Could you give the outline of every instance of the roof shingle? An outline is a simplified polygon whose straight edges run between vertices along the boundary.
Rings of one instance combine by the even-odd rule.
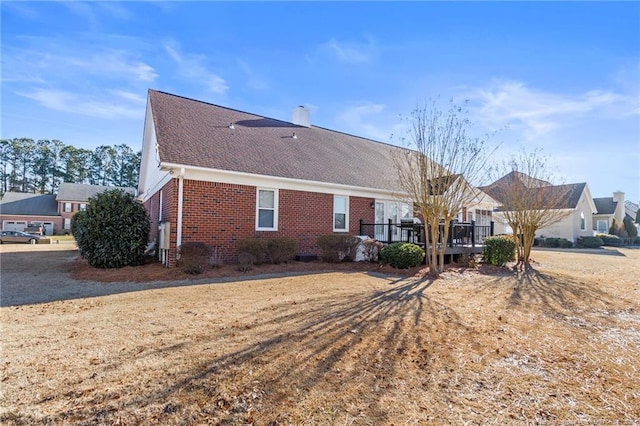
[[[56,197],[54,194],[39,194],[12,192],[6,192],[0,202],[0,214],[9,215],[49,216],[54,216],[58,215]]]
[[[391,145],[314,126],[306,127],[157,91],[150,90],[149,94],[161,162],[262,175],[397,191],[397,173],[393,165],[392,152],[400,148]],[[234,129],[229,128],[232,122]]]

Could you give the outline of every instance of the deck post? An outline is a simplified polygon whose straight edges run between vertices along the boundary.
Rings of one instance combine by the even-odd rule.
[[[454,228],[453,221],[450,221],[449,223],[448,242],[449,247],[453,247],[453,232]]]
[[[472,247],[475,247],[475,235],[476,233],[475,220],[472,220],[471,223],[471,237]]]
[[[361,219],[363,218],[359,219],[359,234],[357,235],[364,235],[363,232],[363,219]]]
[[[389,217],[388,222],[388,244],[391,244],[392,242],[392,221]]]
[[[491,221],[490,224],[490,236],[494,236],[494,221]]]

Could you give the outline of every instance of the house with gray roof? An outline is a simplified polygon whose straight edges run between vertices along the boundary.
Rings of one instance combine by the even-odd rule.
[[[614,192],[612,197],[601,197],[593,199],[596,207],[596,211],[593,216],[593,228],[599,233],[608,233],[614,221],[618,226],[622,226],[625,214],[625,193],[620,191]],[[635,220],[635,216],[631,219]]]
[[[496,233],[511,234],[512,231],[499,211],[504,210],[505,197],[503,192],[512,185],[521,185],[522,194],[528,194],[535,199],[544,200],[549,200],[549,204],[545,208],[559,211],[558,217],[563,216],[559,221],[549,226],[537,230],[536,237],[549,237],[564,238],[575,243],[579,237],[593,236],[592,218],[597,210],[589,190],[587,183],[579,183],[560,185],[554,185],[549,182],[531,177],[521,172],[512,171],[489,185],[479,188],[501,204],[494,214]]]
[[[72,183],[64,182],[59,185],[58,192],[55,199],[58,207],[58,212],[62,219],[61,228],[62,233],[69,233],[71,229],[71,220],[76,211],[85,210],[89,199],[105,191],[110,190],[117,189],[136,195],[136,189],[129,187],[125,188],[95,185]]]
[[[44,231],[47,235],[51,235],[57,230],[61,229],[62,223],[62,219],[58,212],[58,205],[54,194],[39,194],[15,192],[6,192],[0,201],[0,219],[3,231],[23,231],[29,226],[44,226]]]
[[[90,198],[104,191],[114,189],[120,189],[135,195],[136,188],[122,188],[94,185],[70,183],[60,183],[57,194],[40,194],[13,192],[6,192],[0,201],[0,220],[2,224],[2,230],[15,230],[22,231],[28,226],[43,226],[47,235],[71,233],[71,219],[76,212],[85,209]]]
[[[385,223],[390,219],[398,224],[402,218],[413,218],[413,206],[405,200],[407,195],[398,192],[398,175],[393,163],[393,153],[400,147],[312,125],[309,110],[303,107],[294,108],[291,123],[154,90],[149,90],[144,129],[138,193],[152,220],[152,240],[158,241],[162,261],[170,267],[175,264],[178,249],[183,243],[198,241],[217,247],[225,260],[234,261],[237,257],[236,242],[244,238],[261,238],[284,237],[296,239],[300,256],[318,254],[317,236],[334,233],[359,234],[359,223]]]

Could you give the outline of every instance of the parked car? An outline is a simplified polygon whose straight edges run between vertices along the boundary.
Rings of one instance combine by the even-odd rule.
[[[36,244],[41,237],[41,236],[18,231],[2,231],[0,234],[0,244],[9,243],[25,243]]]

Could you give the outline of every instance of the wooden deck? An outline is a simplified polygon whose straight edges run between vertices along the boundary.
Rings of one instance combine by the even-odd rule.
[[[449,261],[453,261],[457,257],[464,254],[482,254],[484,239],[493,235],[494,227],[492,222],[488,225],[477,225],[474,221],[467,223],[450,223],[445,253]],[[416,244],[425,249],[426,245],[426,239],[424,225],[410,221],[405,221],[398,223],[389,222],[380,224],[366,224],[360,221],[360,235],[365,235],[387,244],[398,242],[408,242]],[[445,223],[440,225],[440,234],[438,246],[442,245]],[[428,248],[432,247],[430,242]]]

